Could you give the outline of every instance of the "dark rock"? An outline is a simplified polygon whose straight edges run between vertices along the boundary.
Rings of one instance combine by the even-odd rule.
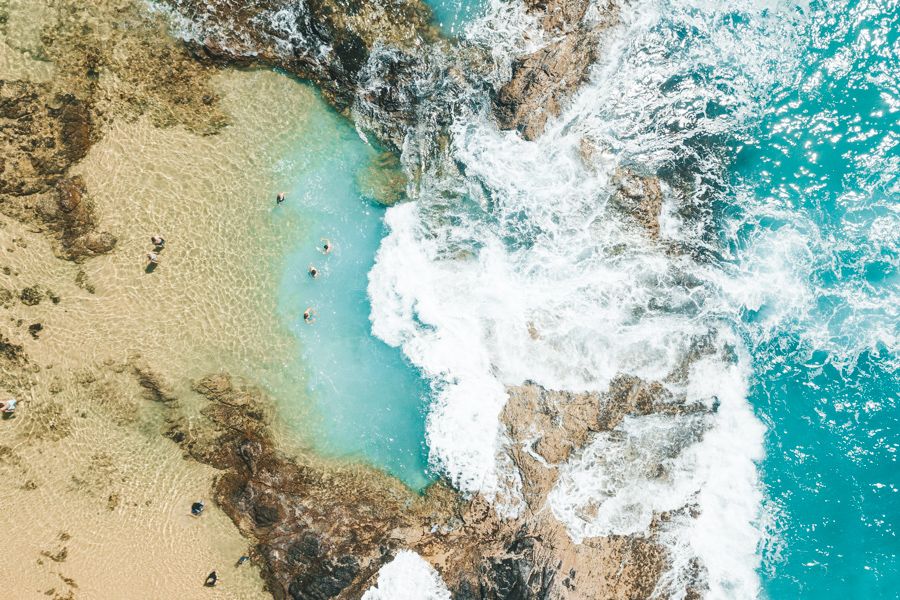
[[[202,33],[188,40],[188,46],[200,59],[232,65],[265,64],[283,69],[301,78],[311,80],[322,89],[324,97],[340,111],[346,113],[355,102],[359,88],[359,77],[374,50],[385,47],[398,52],[415,51],[423,44],[437,40],[437,30],[430,25],[431,11],[422,0],[374,0],[368,1],[308,0],[300,6],[293,0],[249,0],[241,3],[200,0],[164,0],[174,13],[190,20]],[[402,134],[382,141],[402,142]]]
[[[145,389],[147,398],[154,401],[167,403],[175,401],[176,397],[172,390],[170,385],[163,381],[161,377],[142,362],[138,360],[132,360],[131,365],[134,374],[137,378],[138,383]]]
[[[0,333],[0,357],[11,363],[19,364],[21,365],[27,361],[27,356],[24,351],[23,346],[14,343]]]
[[[253,520],[258,527],[270,527],[278,522],[280,517],[277,507],[269,505],[259,504],[255,504],[252,509]]]
[[[214,483],[213,498],[244,534],[255,542],[253,554],[274,599],[356,600],[373,584],[379,570],[399,549],[411,548],[427,559],[432,556],[456,600],[547,600],[561,598],[584,600],[600,597],[647,598],[659,575],[664,555],[653,540],[634,542],[629,538],[605,538],[590,544],[574,544],[563,527],[546,511],[528,512],[523,518],[504,520],[479,496],[467,501],[441,483],[434,484],[420,497],[394,480],[368,467],[343,467],[301,454],[288,457],[275,449],[265,403],[257,390],[235,384],[230,377],[219,373],[196,382],[193,388],[208,400],[201,411],[208,421],[204,426],[193,421],[189,436],[180,425],[170,428],[166,436],[179,442],[190,456],[222,471]],[[576,566],[583,577],[577,589],[557,581],[556,572],[574,572]],[[604,559],[623,566],[613,575],[595,567]]]
[[[93,138],[93,124],[90,112],[82,100],[70,94],[55,94],[45,85],[23,81],[0,81],[0,153],[4,158],[0,166],[0,195],[25,196],[47,191],[63,177],[70,166],[85,156]]]
[[[351,584],[360,570],[357,560],[351,556],[346,556],[341,558],[336,562],[321,561],[311,566],[310,570],[294,577],[288,587],[288,596],[294,600],[328,600],[337,597]]]
[[[28,306],[34,306],[39,304],[44,298],[44,292],[42,287],[38,285],[27,287],[21,290],[19,297],[22,303]]]

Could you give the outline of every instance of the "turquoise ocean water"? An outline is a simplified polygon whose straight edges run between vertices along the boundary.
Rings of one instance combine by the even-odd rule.
[[[427,4],[433,9],[434,19],[445,34],[453,36],[463,33],[466,24],[483,14],[488,0],[428,0]]]
[[[742,316],[742,327],[753,356],[755,374],[750,401],[769,429],[762,472],[773,520],[774,543],[764,550],[763,586],[771,598],[897,598],[900,581],[898,565],[900,510],[897,452],[900,447],[900,387],[897,356],[900,239],[900,5],[890,2],[816,3],[803,8],[798,67],[785,81],[766,90],[759,122],[735,141],[730,177],[736,195],[725,199],[723,211],[734,228],[724,238],[738,269],[775,269],[787,274],[783,288]]]
[[[900,442],[900,387],[897,357],[900,239],[900,4],[886,0],[873,2],[778,4],[769,9],[717,13],[715,31],[660,20],[672,56],[724,32],[739,42],[744,34],[762,35],[794,57],[788,70],[738,92],[752,94],[751,110],[737,114],[749,104],[707,103],[701,117],[734,126],[700,141],[723,160],[724,174],[710,197],[721,269],[761,291],[755,302],[744,302],[738,314],[728,316],[752,355],[750,402],[768,429],[760,472],[766,499],[761,520],[768,533],[761,548],[763,595],[773,598],[897,598],[900,510],[897,453]],[[301,167],[286,204],[273,212],[273,218],[296,219],[296,248],[284,261],[280,298],[282,316],[299,338],[308,391],[322,417],[321,446],[337,454],[365,457],[419,488],[428,480],[425,420],[431,394],[428,383],[399,351],[372,337],[366,278],[384,234],[383,209],[362,197],[354,178],[375,154],[346,122],[324,110],[311,129],[308,143],[289,159]],[[706,89],[722,88],[731,93],[757,74],[742,73],[727,53],[682,75]],[[436,19],[445,31],[455,33],[483,10],[483,4],[434,0]],[[317,249],[323,236],[333,241],[335,252],[325,257]],[[307,326],[300,315],[307,305],[316,310],[316,323]],[[315,282],[306,273],[309,263],[323,273]],[[680,157],[675,168],[691,171],[690,158]],[[784,36],[780,14],[791,24],[791,36]],[[674,90],[681,82],[660,81]]]

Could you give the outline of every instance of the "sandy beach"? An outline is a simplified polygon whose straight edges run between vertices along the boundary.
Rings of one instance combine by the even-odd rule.
[[[277,162],[303,131],[305,110],[316,98],[310,89],[273,72],[227,72],[212,79],[229,123],[217,136],[205,136],[180,126],[160,127],[147,117],[121,118],[111,114],[99,140],[72,173],[82,176],[102,227],[118,238],[114,251],[79,264],[59,259],[40,227],[0,216],[0,287],[3,293],[3,340],[22,358],[0,364],[0,392],[20,398],[16,418],[0,420],[0,552],[6,564],[0,598],[266,598],[257,570],[248,563],[236,569],[235,561],[248,551],[248,542],[207,497],[215,470],[184,458],[178,446],[159,434],[172,418],[191,419],[190,382],[217,369],[244,375],[261,364],[277,365],[294,344],[266,315],[272,315],[270,261],[280,250],[278,231],[270,218],[275,192],[287,169]],[[31,7],[15,2],[7,8],[5,37],[0,34],[0,79],[51,80],[54,63],[32,58],[39,51],[40,21]],[[153,372],[180,398],[175,404],[155,401],[134,373],[152,363]],[[158,269],[145,273],[151,235],[159,233],[167,239]],[[189,515],[190,503],[204,497],[209,507],[199,519]],[[202,588],[203,578],[215,567],[222,581],[214,590]],[[19,300],[24,288],[30,288],[38,302]],[[27,326],[40,323],[32,336]]]

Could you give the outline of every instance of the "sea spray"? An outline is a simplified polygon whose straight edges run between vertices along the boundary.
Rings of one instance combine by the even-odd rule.
[[[746,401],[750,361],[729,321],[734,305],[722,291],[719,266],[704,257],[718,250],[711,199],[725,190],[725,140],[757,114],[757,93],[796,58],[781,49],[793,36],[798,15],[791,7],[757,6],[736,13],[730,6],[648,1],[623,10],[623,24],[607,42],[607,52],[569,108],[533,143],[512,132],[500,132],[477,99],[453,121],[448,156],[456,168],[426,168],[413,205],[392,208],[385,219],[390,230],[370,275],[373,333],[396,345],[433,380],[437,395],[427,423],[432,460],[462,490],[496,497],[503,510],[514,509],[514,477],[499,459],[505,443],[498,420],[508,386],[532,381],[551,389],[603,392],[620,372],[665,383],[674,397],[716,409],[709,417],[656,415],[629,418],[613,432],[597,436],[564,466],[547,505],[577,539],[598,535],[647,533],[657,513],[674,514],[659,533],[671,549],[671,568],[656,591],[661,596],[681,596],[693,575],[715,597],[756,597],[761,492],[754,462],[762,458],[763,429]],[[669,252],[653,242],[610,202],[617,173],[623,168],[667,174],[677,187],[665,189],[663,233],[692,251]],[[472,25],[468,39],[518,53],[543,35],[537,30],[489,30],[509,5],[496,2],[483,22]],[[686,381],[673,376],[704,343],[712,348],[690,365]],[[511,56],[494,57],[498,72],[508,68]],[[598,150],[585,156],[585,143]]]

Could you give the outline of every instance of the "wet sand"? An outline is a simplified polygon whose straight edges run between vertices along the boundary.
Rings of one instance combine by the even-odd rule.
[[[229,72],[216,77],[214,83],[232,123],[217,135],[202,136],[179,127],[160,129],[146,119],[113,121],[74,172],[83,176],[104,228],[119,238],[115,251],[80,265],[55,258],[48,239],[34,227],[0,216],[0,287],[8,291],[0,331],[27,354],[27,364],[0,364],[0,394],[16,393],[22,401],[16,418],[0,421],[0,552],[5,564],[0,598],[266,598],[258,572],[251,565],[233,566],[250,544],[212,503],[200,519],[189,516],[190,503],[208,496],[215,470],[184,458],[178,446],[160,435],[168,417],[192,418],[190,381],[210,372],[224,370],[239,375],[277,370],[295,354],[294,342],[274,321],[274,272],[269,263],[280,253],[279,221],[273,218],[274,194],[290,178],[290,166],[278,162],[299,140],[315,92],[275,72]],[[173,403],[156,403],[138,383],[133,366],[149,364],[179,399]],[[5,45],[0,51],[0,78],[47,77],[49,72],[29,70],[31,59]],[[145,256],[154,232],[167,238],[158,269],[147,274]],[[30,307],[17,299],[22,288],[41,285],[43,301]],[[202,588],[203,578],[215,567],[223,580],[215,590]],[[43,326],[35,339],[26,330],[34,322]]]

